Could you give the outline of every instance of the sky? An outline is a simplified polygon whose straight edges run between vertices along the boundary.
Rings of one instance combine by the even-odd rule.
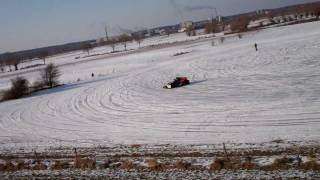
[[[110,34],[118,34],[128,30],[138,30],[165,25],[176,24],[186,20],[203,20],[212,17],[213,13],[212,8],[216,8],[219,15],[225,16],[235,14],[252,11],[260,9],[274,8],[294,4],[317,1],[315,0],[0,0],[0,53],[30,49],[66,43],[99,38],[104,36],[104,28],[106,25]]]

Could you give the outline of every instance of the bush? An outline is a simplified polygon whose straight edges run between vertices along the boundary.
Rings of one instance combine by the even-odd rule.
[[[4,92],[2,100],[9,100],[16,99],[20,98],[29,93],[29,86],[28,88],[29,83],[28,80],[23,77],[17,77],[17,78],[10,80],[12,81],[12,85],[10,89]]]

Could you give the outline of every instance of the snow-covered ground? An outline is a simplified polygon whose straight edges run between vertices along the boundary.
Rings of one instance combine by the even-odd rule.
[[[57,57],[50,60],[59,64],[62,72],[61,83],[70,83],[58,88],[42,92],[27,98],[6,102],[0,104],[0,148],[12,148],[45,146],[82,146],[120,144],[138,144],[142,143],[153,144],[215,144],[225,142],[248,143],[266,142],[277,139],[300,141],[318,141],[320,137],[320,70],[320,37],[319,22],[267,29],[262,31],[245,34],[241,40],[234,37],[226,38],[222,45],[217,37],[213,47],[210,39],[182,45],[115,57],[100,56],[86,62],[63,65],[67,60]],[[166,90],[161,87],[176,76],[188,76],[192,82],[190,86],[171,90]],[[7,86],[9,79],[17,75],[2,76],[0,80],[0,90]],[[39,71],[23,73],[24,76],[32,81],[38,78]],[[72,59],[82,52],[76,52],[68,55]],[[254,51],[253,43],[258,43],[259,52]],[[190,52],[180,56],[172,56],[179,52]],[[91,73],[95,73],[95,78],[91,78]]]
[[[209,34],[205,34],[201,31],[198,31],[198,36],[192,36],[190,37],[186,36],[186,33],[180,33],[172,34],[169,36],[157,36],[145,39],[141,42],[140,46],[134,41],[127,43],[127,47],[128,51],[124,51],[124,47],[123,44],[116,44],[115,49],[116,53],[112,53],[113,49],[109,46],[103,46],[95,48],[91,50],[88,57],[87,52],[81,50],[57,55],[50,57],[46,58],[46,63],[53,63],[60,66],[72,64],[82,62],[86,62],[93,59],[101,59],[106,58],[110,56],[116,56],[137,50],[142,50],[149,47],[156,46],[166,45],[175,43],[191,41],[199,40],[207,38],[223,36],[223,33]],[[0,91],[10,88],[11,84],[10,80],[14,77],[21,76],[25,76],[25,74],[31,72],[29,71],[35,72],[33,76],[30,76],[29,81],[32,83],[36,81],[39,77],[39,71],[45,67],[43,59],[33,59],[35,60],[24,62],[19,64],[19,71],[11,71],[8,66],[5,66],[4,69],[7,73],[0,72],[0,78],[2,79],[0,82]],[[73,77],[69,79],[63,79],[65,83],[69,83],[77,80],[79,77]],[[95,57],[99,55],[104,57]],[[11,67],[11,70],[15,69]],[[85,78],[84,76],[80,78]],[[3,78],[8,77],[10,78]]]
[[[157,171],[153,172],[143,172],[135,170],[113,170],[110,169],[106,170],[83,171],[77,170],[72,171],[68,170],[62,170],[58,171],[56,170],[34,171],[7,172],[0,175],[4,180],[17,179],[32,179],[36,178],[49,179],[220,179],[224,180],[237,179],[279,179],[319,179],[320,177],[319,173],[315,171],[299,171],[295,170],[275,171],[271,172],[252,170],[250,171],[246,170],[236,171],[226,170],[218,172],[214,172],[206,171],[203,172],[199,171],[192,171],[170,170],[162,172]]]

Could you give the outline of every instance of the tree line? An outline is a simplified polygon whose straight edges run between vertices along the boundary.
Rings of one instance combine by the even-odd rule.
[[[16,71],[20,69],[19,65],[24,62],[29,61],[36,58],[41,59],[43,62],[43,64],[46,64],[46,60],[50,55],[49,51],[40,51],[37,56],[30,57],[28,56],[21,55],[18,53],[6,53],[1,55],[0,58],[0,72],[5,72],[5,67],[7,67],[9,71]]]
[[[132,43],[134,40],[138,45],[140,49],[141,45],[141,44],[145,38],[144,34],[142,33],[135,33],[131,34],[125,33],[118,36],[115,36],[107,39],[103,39],[98,43],[95,45],[100,46],[109,46],[112,48],[112,52],[115,52],[115,49],[117,45],[121,45],[123,46],[125,51],[127,51],[127,47],[128,43]],[[82,45],[83,49],[83,50],[87,52],[89,56],[89,51],[94,48],[94,44],[90,43],[86,43]]]
[[[233,32],[244,32],[248,30],[248,26],[250,22],[256,20],[264,18],[270,19],[271,23],[274,24],[279,23],[274,20],[275,17],[281,17],[285,23],[286,22],[301,19],[304,17],[314,17],[318,20],[319,20],[320,12],[320,3],[310,3],[312,4],[307,4],[292,6],[284,8],[281,8],[273,10],[264,10],[261,12],[258,11],[253,14],[250,14],[250,13],[237,16],[233,17],[229,22],[218,22],[217,20],[213,20],[205,25],[205,33],[207,34],[214,33],[218,33],[224,31],[226,26],[230,24],[230,30]]]

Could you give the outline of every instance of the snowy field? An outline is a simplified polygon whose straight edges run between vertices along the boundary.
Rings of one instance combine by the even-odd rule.
[[[214,36],[218,37],[223,35],[223,33],[209,34],[203,34],[203,31],[200,30],[197,33],[200,35],[196,36],[187,37],[185,33],[180,33],[172,34],[169,36],[158,36],[147,38],[142,41],[140,46],[134,41],[127,43],[127,50],[129,51],[124,52],[124,46],[121,44],[116,44],[114,50],[119,53],[112,53],[113,49],[109,46],[103,46],[95,48],[90,51],[89,58],[87,52],[81,50],[62,54],[46,58],[46,63],[53,63],[59,66],[68,65],[76,63],[85,62],[95,59],[102,59],[125,54],[136,50],[140,50],[142,51],[147,48],[155,46],[166,46],[170,44],[177,43],[199,40],[212,37]],[[36,81],[39,77],[38,72],[37,71],[44,68],[44,63],[42,59],[34,59],[33,61],[29,61],[19,64],[19,71],[15,71],[9,72],[10,69],[6,66],[3,68],[8,72],[4,73],[0,72],[0,79],[1,77],[0,86],[0,91],[10,88],[11,84],[11,78],[19,76],[24,76],[28,74],[30,83]],[[62,79],[66,83],[74,82],[79,78],[86,79],[87,76],[70,76],[72,77]],[[30,76],[30,71],[35,72],[34,75]]]
[[[245,34],[242,39],[230,36],[221,44],[218,38],[214,39],[216,45],[212,47],[212,38],[182,45],[115,57],[102,56],[63,66],[63,62],[67,62],[65,58],[53,58],[49,61],[58,63],[62,72],[61,81],[67,85],[51,90],[45,91],[23,99],[0,103],[0,148],[86,146],[122,144],[216,144],[224,142],[237,143],[258,143],[281,139],[291,141],[320,141],[320,37],[319,22],[305,24],[276,28]],[[192,82],[190,86],[171,90],[166,90],[161,87],[176,76],[188,76]],[[0,75],[0,89],[7,88],[9,80],[17,75]],[[24,76],[32,81],[38,78],[38,71],[25,72],[21,71]],[[67,55],[73,60],[80,52]],[[259,51],[254,50],[253,43],[258,43]],[[180,52],[190,52],[180,56],[172,56]],[[95,77],[91,79],[91,73],[96,73]]]

